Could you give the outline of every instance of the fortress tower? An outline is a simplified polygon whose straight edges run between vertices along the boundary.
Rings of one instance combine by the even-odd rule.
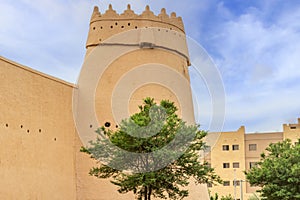
[[[79,91],[88,90],[96,84],[95,90],[95,94],[85,95],[87,94],[81,91],[79,98],[84,98],[86,102],[91,102],[95,97],[95,107],[98,123],[107,127],[112,128],[116,128],[121,119],[127,118],[138,110],[138,105],[141,105],[143,97],[152,97],[156,100],[168,99],[174,102],[179,109],[179,113],[186,121],[194,123],[193,105],[188,72],[189,58],[183,24],[181,17],[177,17],[174,12],[169,16],[163,7],[159,15],[155,15],[147,5],[145,9],[140,15],[134,13],[128,4],[127,9],[121,14],[117,14],[110,4],[108,10],[103,14],[100,13],[98,7],[95,7],[90,21],[90,27],[86,47],[86,55],[81,74],[82,78],[78,80]],[[85,115],[93,115],[85,112],[86,108],[79,106],[79,114],[81,109]],[[87,122],[84,126],[94,126],[94,122]],[[86,83],[86,80],[96,80],[92,83]],[[100,77],[89,77],[96,74]],[[88,95],[92,99],[86,99]]]
[[[112,129],[117,128],[120,121],[138,111],[138,105],[142,105],[142,100],[146,97],[152,97],[157,101],[164,99],[172,100],[179,109],[178,113],[187,122],[194,123],[194,114],[188,67],[190,63],[183,23],[181,17],[177,17],[174,12],[169,16],[164,8],[156,16],[147,5],[145,9],[140,15],[133,12],[129,4],[123,14],[117,14],[110,4],[108,10],[101,14],[95,6],[90,22],[90,26],[86,46],[86,55],[78,83],[78,97],[77,115],[81,126],[77,125],[78,131],[85,134],[80,134],[81,141],[85,143],[92,139],[87,133],[93,133],[93,127],[105,126]],[[108,199],[106,191],[114,190],[114,186],[108,185],[106,180],[96,180],[90,177],[86,173],[95,163],[88,163],[85,155],[78,155],[77,160],[77,176],[83,199],[93,199],[97,197],[94,191],[105,188],[102,194]],[[190,199],[208,199],[206,185],[190,185]],[[127,199],[127,196],[122,196],[122,199]],[[95,113],[97,119],[93,120]],[[117,196],[110,199],[120,198]],[[84,186],[88,183],[88,188]]]

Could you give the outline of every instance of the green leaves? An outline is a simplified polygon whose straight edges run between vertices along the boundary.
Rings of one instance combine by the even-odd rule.
[[[208,183],[221,182],[220,178],[215,174],[213,169],[206,163],[201,163],[198,158],[199,151],[204,149],[205,145],[202,140],[208,133],[199,130],[199,126],[193,125],[188,125],[181,119],[176,114],[177,109],[172,101],[162,100],[158,106],[152,98],[146,98],[143,105],[139,106],[140,112],[133,115],[128,119],[123,120],[116,131],[112,131],[102,127],[96,131],[100,135],[96,141],[91,141],[89,147],[82,148],[82,152],[90,154],[92,158],[100,160],[102,164],[90,170],[90,174],[99,178],[113,178],[111,182],[119,187],[118,191],[121,193],[133,192],[138,199],[150,200],[151,196],[159,198],[181,199],[188,196],[188,191],[183,187],[188,185],[191,177],[198,183]]]
[[[300,144],[299,146],[300,138],[297,144],[292,145],[290,140],[286,140],[284,141],[269,145],[266,150],[268,154],[261,154],[261,161],[253,168],[246,173],[246,177],[250,184],[256,186],[263,187],[260,191],[265,199],[272,199],[293,200],[300,199]]]

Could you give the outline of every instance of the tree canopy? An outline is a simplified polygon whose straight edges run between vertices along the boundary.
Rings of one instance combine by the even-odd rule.
[[[99,165],[90,170],[90,175],[100,178],[112,178],[111,182],[119,187],[118,191],[121,193],[133,192],[138,199],[150,200],[152,196],[159,198],[182,199],[188,196],[188,191],[186,187],[192,179],[197,183],[212,183],[221,182],[220,178],[215,173],[208,163],[199,161],[199,152],[205,148],[203,140],[207,133],[199,130],[199,126],[195,125],[189,125],[178,117],[176,113],[177,109],[173,102],[166,100],[161,101],[158,106],[152,98],[145,98],[143,105],[139,106],[139,112],[133,115],[128,119],[123,120],[115,131],[102,127],[97,130],[98,138],[96,141],[91,141],[89,147],[83,147],[82,151],[90,154],[93,159],[99,160]]]
[[[257,163],[257,165],[246,172],[246,177],[250,184],[254,186],[259,186],[263,188],[259,191],[263,199],[278,200],[276,199],[285,200],[299,200],[300,198],[300,138],[296,144],[292,144],[290,140],[285,140],[282,142],[271,144],[266,149],[267,153],[262,153],[260,162]]]

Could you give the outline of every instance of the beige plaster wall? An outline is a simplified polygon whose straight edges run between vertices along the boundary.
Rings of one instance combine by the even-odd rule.
[[[189,76],[183,59],[176,55],[163,50],[153,49],[149,50],[139,50],[131,52],[120,57],[108,66],[101,78],[98,85],[95,96],[95,106],[99,124],[104,126],[105,122],[110,122],[112,127],[116,127],[115,117],[112,112],[112,101],[111,101],[113,93],[115,87],[123,76],[128,76],[128,79],[132,82],[137,81],[138,77],[134,76],[137,74],[130,74],[130,71],[141,66],[145,63],[159,63],[169,67],[170,65],[178,74],[162,74],[158,71],[155,72],[157,76],[162,76],[158,79],[168,79],[171,81],[176,82],[179,74],[184,76],[188,81]],[[149,84],[143,85],[133,91],[126,91],[128,90],[120,91],[125,93],[130,92],[132,93],[130,99],[128,99],[128,105],[122,105],[127,107],[129,104],[128,110],[132,114],[138,111],[138,105],[141,105],[143,97],[153,97],[158,102],[163,99],[168,99],[175,102],[175,104],[179,109],[178,113],[181,115],[181,106],[175,94],[167,87],[158,83],[153,83],[153,78],[150,74],[144,73],[140,73],[139,76],[143,79],[149,80]],[[186,85],[182,85],[182,91],[187,90],[191,88],[184,88]],[[189,91],[186,91],[187,95],[191,95]],[[193,115],[193,110],[191,110],[191,115]]]
[[[80,137],[76,137],[76,149],[75,153],[76,157],[76,176],[77,188],[76,199],[79,200],[122,200],[120,199],[129,200],[135,199],[132,193],[124,194],[119,194],[117,191],[118,188],[112,184],[110,182],[108,179],[99,179],[88,174],[90,169],[100,164],[91,159],[88,155],[83,153],[78,150],[83,145],[79,138]]]
[[[298,140],[300,137],[300,119],[299,117],[297,123],[293,124],[283,124],[283,138],[286,139],[290,139],[294,145],[295,142],[298,142]]]
[[[283,140],[283,133],[281,132],[274,132],[272,133],[260,133],[246,134],[245,137],[245,150],[246,162],[246,166],[245,170],[249,170],[250,168],[250,162],[257,162],[260,160],[260,156],[262,152],[266,152],[265,150],[269,145],[271,143],[275,143]],[[246,182],[246,192],[249,193],[253,193],[260,189],[259,187],[250,186],[250,184]],[[251,144],[256,144],[257,148],[256,150],[249,150],[249,145]]]
[[[73,123],[71,104],[71,97],[73,86],[65,82],[40,73],[2,58],[0,58],[0,139],[1,143],[0,148],[0,199],[10,200],[39,199],[63,199],[76,199],[75,165],[74,158],[74,144],[75,129]]]
[[[94,45],[106,40],[108,38],[112,35],[120,33],[126,31],[139,28],[151,27],[155,27],[166,28],[170,30],[181,31],[176,27],[175,26],[160,22],[143,20],[129,19],[130,20],[127,19],[123,20],[114,20],[102,21],[98,21],[91,23],[90,27],[90,31],[87,43],[87,48],[89,48]]]
[[[243,126],[236,131],[230,132],[222,132],[219,137],[215,145],[211,151],[211,164],[213,168],[215,168],[216,173],[220,176],[223,181],[230,181],[230,186],[217,185],[209,188],[212,194],[218,193],[219,196],[223,196],[231,194],[233,197],[234,193],[234,187],[233,182],[235,177],[237,181],[238,180],[246,180],[243,172],[245,168],[245,152],[244,145],[245,129]],[[241,193],[240,192],[240,186],[236,186],[236,198],[240,198]],[[239,150],[232,151],[232,145],[239,145]],[[222,146],[225,145],[229,145],[229,151],[223,151]],[[239,162],[239,168],[233,168],[233,162]],[[227,168],[223,168],[223,163],[229,163],[231,167]],[[243,189],[245,195],[245,186]]]

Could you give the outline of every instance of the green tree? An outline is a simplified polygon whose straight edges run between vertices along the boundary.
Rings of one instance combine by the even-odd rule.
[[[194,125],[189,125],[178,117],[176,113],[177,109],[173,103],[166,100],[161,101],[159,106],[154,101],[154,99],[146,98],[143,105],[139,106],[140,111],[129,118],[122,121],[116,131],[113,131],[102,127],[96,131],[99,135],[96,141],[91,141],[89,147],[84,147],[80,150],[87,153],[94,159],[100,160],[99,166],[95,167],[90,170],[90,175],[100,178],[112,178],[111,182],[119,187],[118,191],[121,193],[133,192],[138,199],[150,200],[152,196],[158,198],[182,199],[188,196],[188,190],[184,187],[188,185],[192,176],[196,183],[212,183],[221,182],[220,178],[215,173],[208,163],[199,161],[199,152],[205,148],[203,140],[207,133],[204,131],[200,131],[198,126]]]
[[[252,194],[249,198],[248,196],[248,200],[260,200],[260,196],[259,198],[254,192],[253,195]]]
[[[274,144],[270,144],[266,149],[267,153],[262,153],[260,162],[257,163],[257,165],[246,172],[246,177],[250,184],[254,186],[258,186],[262,187],[260,191],[262,199],[279,200],[299,200],[300,198],[300,138],[297,143],[293,145],[290,140],[285,140]]]
[[[222,195],[221,200],[234,200],[234,199],[231,195],[230,193],[229,195],[223,196]]]
[[[234,199],[231,195],[230,193],[229,195],[223,196],[222,196],[220,200],[234,200]],[[219,197],[217,193],[215,193],[215,196],[210,196],[210,200],[219,200]]]
[[[218,200],[219,198],[218,193],[214,193],[216,194],[214,196],[210,195],[210,200]]]

